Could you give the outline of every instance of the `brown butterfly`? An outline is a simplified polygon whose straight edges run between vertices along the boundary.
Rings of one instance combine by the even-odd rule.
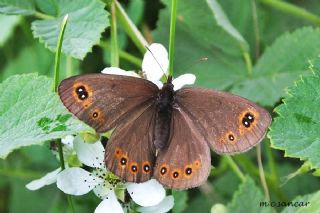
[[[105,159],[106,167],[123,180],[129,182],[144,182],[153,177],[166,187],[177,189],[185,189],[201,185],[208,177],[211,163],[210,148],[220,154],[233,154],[243,152],[254,146],[263,139],[271,122],[271,117],[267,111],[246,99],[224,92],[199,88],[183,88],[176,91],[173,90],[172,77],[169,76],[167,81],[161,89],[148,80],[127,76],[104,74],[87,74],[73,77],[63,80],[59,87],[59,94],[62,101],[69,111],[100,133],[114,129],[113,133],[106,146]]]

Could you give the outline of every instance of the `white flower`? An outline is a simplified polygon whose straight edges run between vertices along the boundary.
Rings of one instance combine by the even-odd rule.
[[[152,43],[148,48],[149,50],[145,53],[142,64],[142,70],[147,79],[151,81],[155,84],[161,89],[163,84],[160,80],[163,75],[168,75],[168,64],[169,66],[168,54],[164,46],[157,43]],[[172,80],[174,86],[174,90],[177,90],[188,84],[194,84],[196,79],[195,75],[191,74],[184,74]],[[133,71],[126,71],[116,67],[110,67],[105,69],[101,72],[105,74],[128,75],[126,76],[141,77]]]
[[[107,171],[104,166],[104,149],[102,145],[99,141],[93,144],[85,143],[81,138],[77,136],[74,141],[74,148],[81,162],[86,165],[95,168],[91,173],[81,168],[67,168],[58,174],[57,183],[57,187],[65,193],[73,195],[82,195],[87,193],[92,190],[96,195],[102,199],[102,202],[96,208],[95,213],[106,212],[122,213],[124,211],[115,194],[115,190],[119,184],[115,183],[111,184],[108,179],[110,172]],[[126,187],[129,194],[134,202],[141,206],[146,208],[147,211],[149,207],[158,208],[160,213],[168,211],[167,209],[157,205],[169,199],[165,197],[165,190],[160,183],[153,179],[152,179],[144,183],[139,184],[135,183],[127,183],[122,186],[120,182],[120,187]],[[173,207],[173,201],[171,206],[165,203],[163,203],[171,208]],[[140,211],[143,212],[144,208]],[[162,211],[164,208],[166,211]]]
[[[58,173],[62,170],[61,169],[60,167],[55,170],[46,174],[46,175],[38,179],[32,181],[26,185],[26,188],[30,190],[37,190],[47,185],[48,185],[52,184],[56,182]],[[73,147],[73,142],[74,138],[72,135],[68,135],[60,141],[64,144],[63,149],[64,157],[65,161],[70,155],[74,154]],[[67,165],[67,162],[64,163]]]

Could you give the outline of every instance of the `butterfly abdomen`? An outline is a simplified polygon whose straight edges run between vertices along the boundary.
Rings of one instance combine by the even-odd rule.
[[[174,96],[173,84],[171,82],[167,82],[169,83],[164,84],[163,88],[159,91],[158,96],[156,103],[156,115],[154,137],[154,144],[156,149],[164,149],[167,144],[169,138],[172,115]]]

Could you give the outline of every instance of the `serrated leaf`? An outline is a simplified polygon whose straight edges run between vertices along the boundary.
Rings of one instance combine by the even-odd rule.
[[[236,94],[243,96],[255,102],[257,102],[265,106],[273,106],[279,99],[285,95],[285,88],[292,84],[297,79],[299,75],[308,73],[308,60],[317,56],[320,51],[320,29],[314,29],[310,27],[299,29],[292,33],[287,33],[278,38],[264,53],[254,68],[252,77],[235,84],[231,91]]]
[[[0,35],[0,46],[3,46],[5,42],[9,39],[13,32],[15,27],[16,27],[20,20],[20,17],[11,15],[13,16],[1,15],[0,13],[0,24],[1,28]]]
[[[62,48],[62,52],[75,58],[83,59],[87,53],[91,51],[92,47],[99,42],[102,33],[109,25],[108,12],[104,8],[104,4],[98,0],[79,0],[75,1],[65,0],[56,0],[59,13],[53,20],[37,20],[32,23],[32,28],[34,37],[39,38],[45,45],[48,48],[52,51],[55,51],[57,43],[58,36],[60,29],[60,25],[64,16],[67,14],[69,15],[68,21],[65,32]]]
[[[9,78],[0,85],[1,96],[0,97],[0,158],[5,158],[11,151],[20,147],[40,143],[44,141],[63,137],[63,136],[81,131],[89,130],[89,127],[77,120],[72,118],[71,114],[64,107],[56,94],[51,92],[52,84],[52,80],[46,77],[35,74],[26,74],[24,75],[16,75]]]
[[[320,137],[319,133],[320,125],[320,110],[319,106],[320,94],[320,60],[318,57],[313,63],[313,68],[314,74],[310,76],[305,76],[293,86],[288,89],[288,97],[284,99],[284,103],[275,109],[279,116],[275,120],[272,125],[268,136],[270,137],[272,147],[286,151],[285,152],[285,156],[299,158],[302,160],[309,160],[313,167],[320,168],[320,157],[319,153],[320,147]]]
[[[284,209],[283,210],[281,213],[313,213],[320,212],[320,191],[318,191],[318,192],[306,195],[296,197],[296,198],[287,204],[291,206],[289,206]]]
[[[35,4],[33,0],[0,0],[0,13],[2,13],[10,15],[27,15],[34,14],[35,12]]]
[[[187,72],[191,72],[197,74],[197,80],[195,84],[211,88],[226,89],[242,79],[247,75],[246,67],[244,62],[241,48],[238,40],[236,39],[222,27],[218,23],[214,15],[210,15],[214,12],[209,7],[206,1],[185,0],[178,4],[176,29],[175,50],[175,76]],[[155,41],[164,44],[168,44],[169,36],[169,29],[170,7],[171,1],[167,0],[162,0],[167,7],[161,11],[157,25],[158,27],[154,32]],[[209,58],[206,62],[196,63],[203,57]]]
[[[272,212],[270,207],[260,207],[260,202],[266,201],[260,189],[256,186],[254,182],[250,177],[246,177],[245,181],[239,186],[239,188],[234,194],[232,202],[228,204],[227,209],[228,207],[228,212],[237,213],[249,212],[260,213],[267,213]]]

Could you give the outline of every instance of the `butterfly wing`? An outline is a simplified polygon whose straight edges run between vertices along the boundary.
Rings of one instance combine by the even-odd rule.
[[[158,87],[150,81],[138,78],[126,76],[102,74],[90,74],[86,75],[76,76],[63,80],[59,86],[58,91],[60,98],[69,111],[86,123],[92,127],[98,132],[105,132],[115,127],[119,122],[137,109],[145,106],[155,97],[158,91]]]
[[[155,106],[151,104],[136,111],[120,125],[113,132],[111,137],[107,143],[106,148],[105,160],[107,168],[126,182],[135,182],[137,183],[144,182],[150,179],[153,173],[153,169],[155,158],[155,149],[153,143],[153,134],[155,118]]]
[[[232,94],[208,89],[194,88],[184,88],[177,91],[176,92],[175,100],[178,107],[187,114],[193,121],[198,131],[203,135],[210,146],[215,152],[223,154],[232,154],[246,151],[260,142],[265,136],[267,129],[271,122],[271,117],[267,111],[246,99]]]
[[[201,185],[207,178],[209,174],[211,162],[210,149],[204,138],[197,130],[189,116],[184,112],[177,109],[173,109],[170,135],[168,143],[165,148],[160,150],[158,154],[154,171],[154,176],[160,183],[169,188],[178,189],[185,189],[195,187]]]

